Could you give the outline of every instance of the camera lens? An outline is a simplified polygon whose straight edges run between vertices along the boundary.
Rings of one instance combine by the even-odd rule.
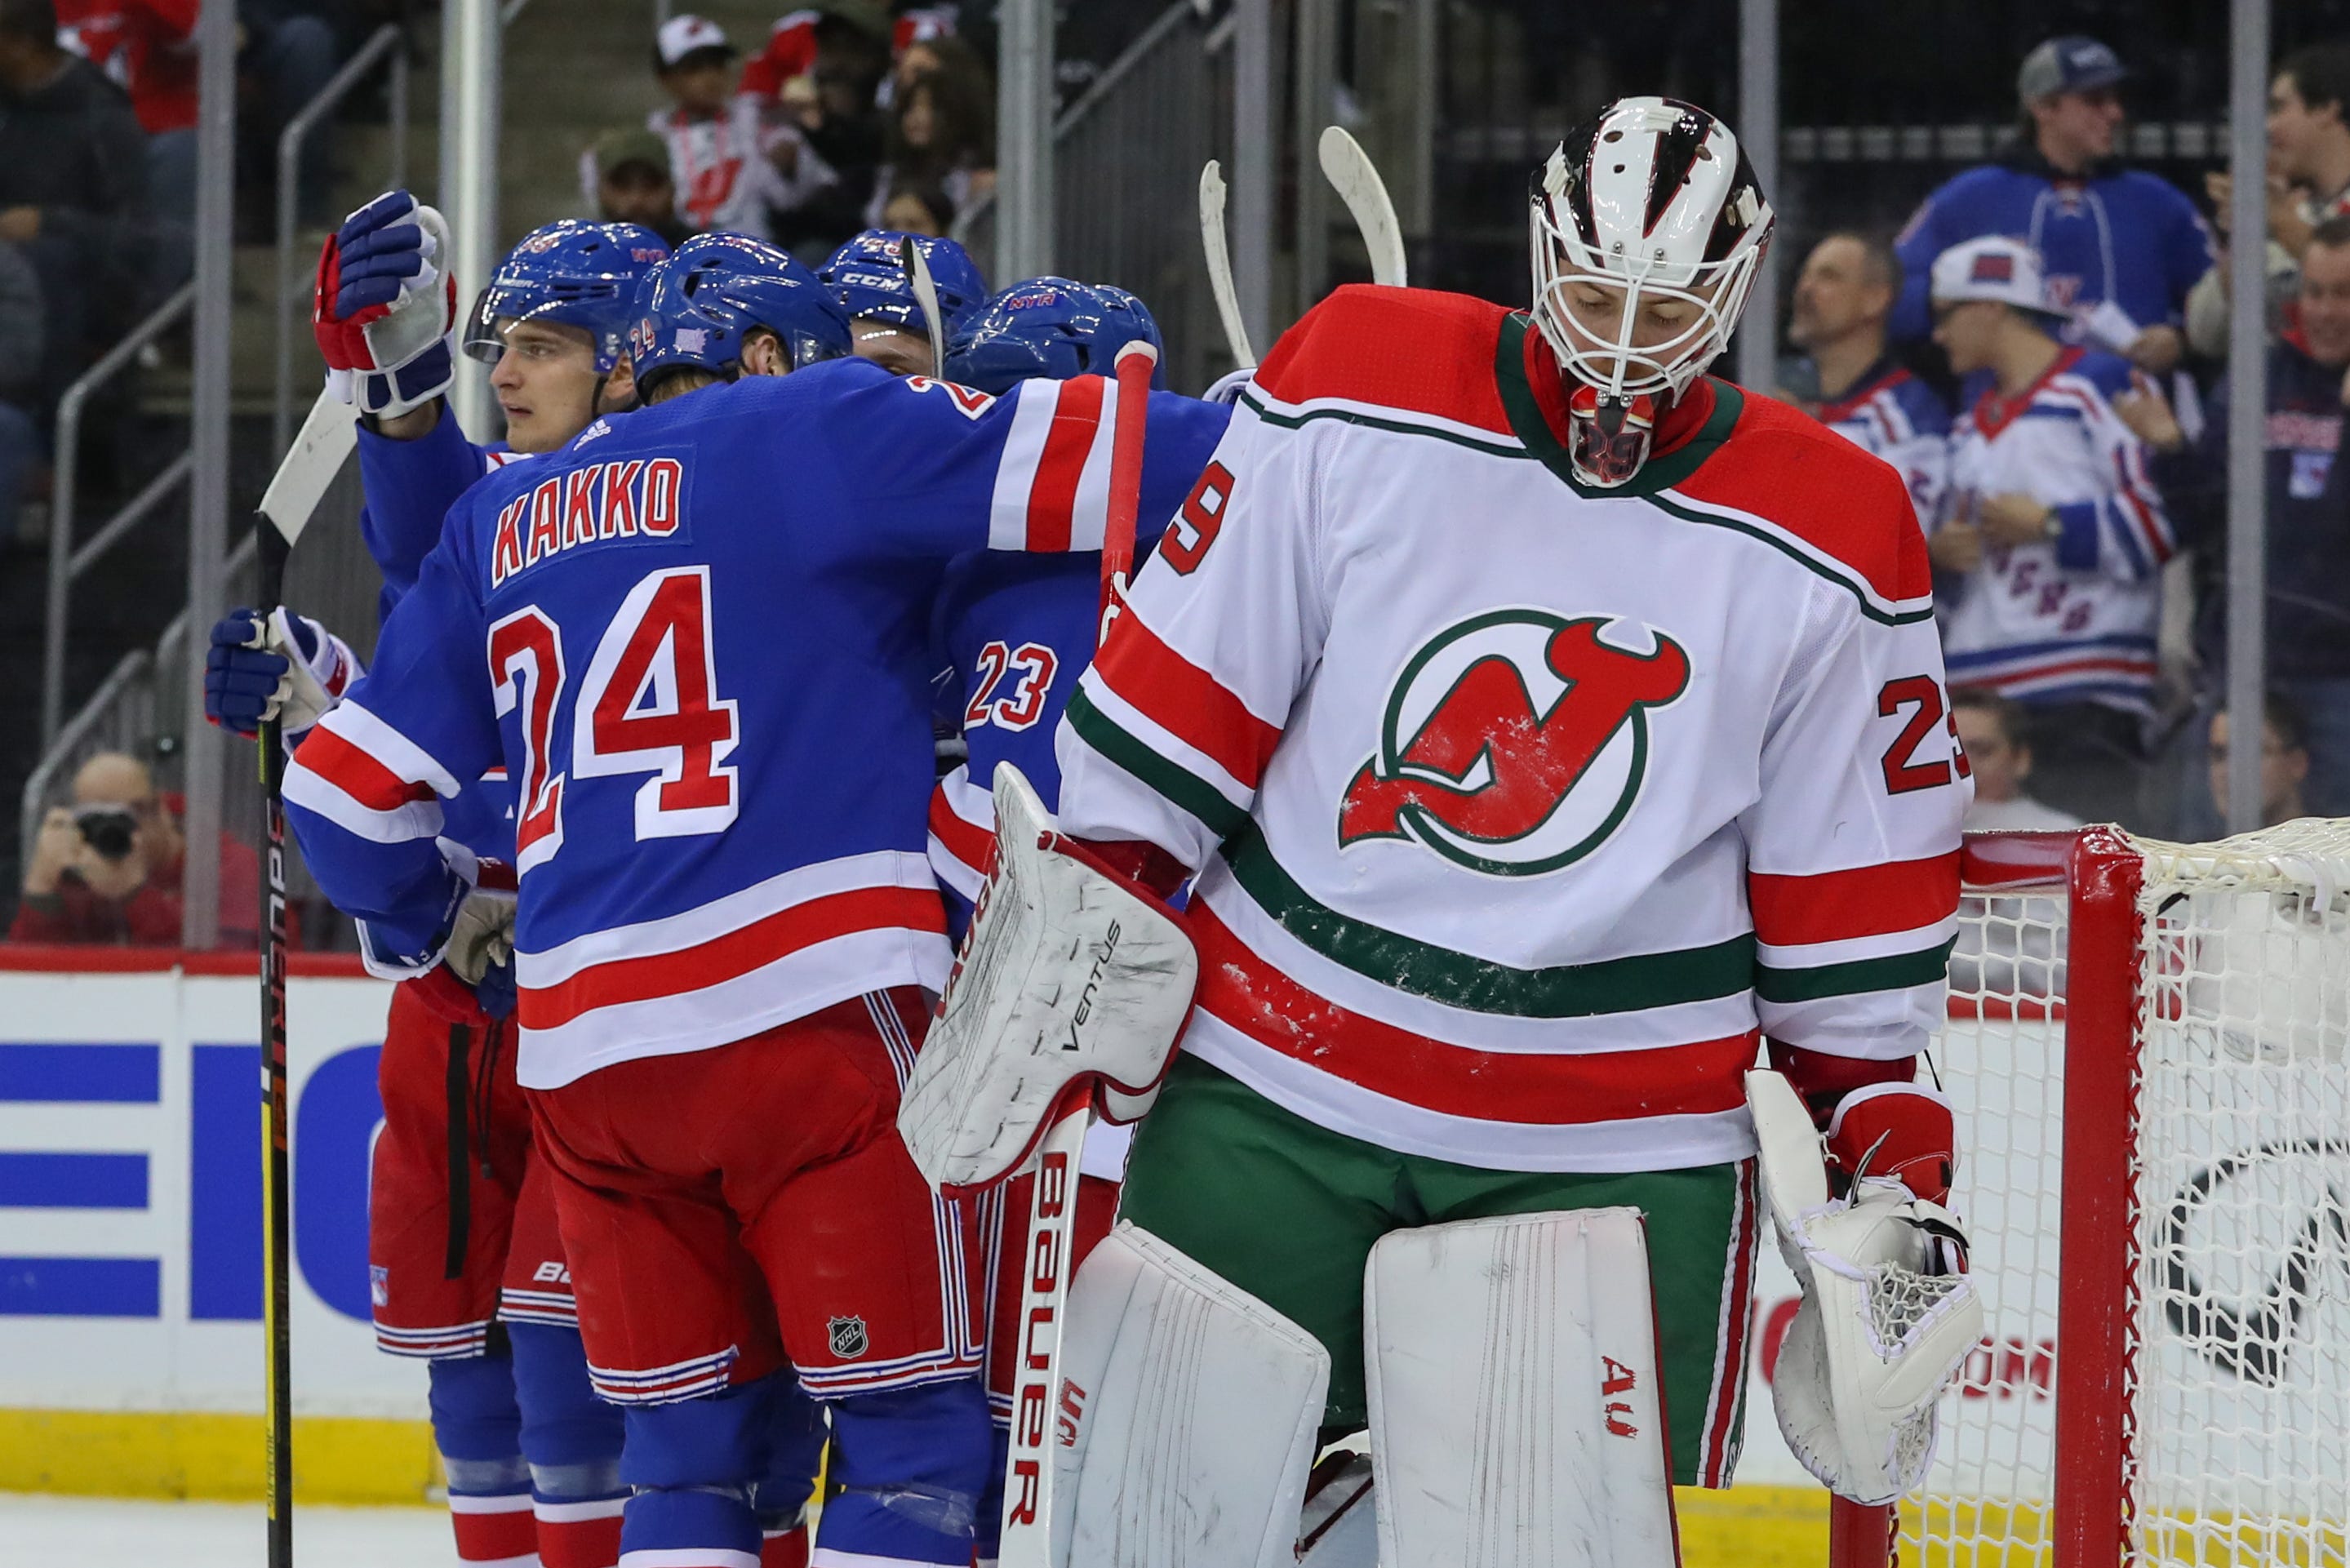
[[[113,808],[85,812],[78,815],[78,823],[84,839],[98,855],[109,861],[122,859],[130,853],[137,819],[126,809]]]

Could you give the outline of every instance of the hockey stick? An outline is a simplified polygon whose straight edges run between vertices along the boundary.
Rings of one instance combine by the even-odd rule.
[[[286,760],[280,720],[272,716],[259,726],[259,767],[263,794],[268,906],[261,937],[259,971],[263,1047],[266,1475],[268,1568],[291,1568],[293,1469],[291,1438],[289,1116],[287,1101],[286,826],[282,795]],[[356,445],[357,408],[322,390],[262,498],[256,520],[260,613],[265,623],[282,602],[285,569],[292,547]]]
[[[1051,1113],[1035,1157],[1014,1381],[998,1568],[1053,1568],[1051,1541],[1054,1497],[1052,1450],[1058,1428],[1062,1345],[1074,1261],[1074,1222],[1077,1211],[1080,1160],[1091,1117],[1090,1096],[1080,1079]],[[1097,643],[1106,639],[1122,601],[1133,566],[1150,384],[1159,354],[1150,343],[1138,338],[1119,348],[1116,360],[1117,394],[1102,563]]]
[[[942,317],[935,284],[925,257],[911,238],[906,241],[904,250],[913,292],[923,315],[932,358],[931,375],[942,379],[945,374],[945,346]]]
[[[1334,124],[1325,129],[1318,140],[1319,163],[1326,178],[1340,196],[1355,222],[1368,252],[1374,283],[1383,286],[1407,287],[1407,261],[1399,222],[1390,199],[1378,171],[1353,135]]]
[[[1253,368],[1257,362],[1239,308],[1225,226],[1226,189],[1218,161],[1211,160],[1203,166],[1199,185],[1200,223],[1211,289],[1229,348],[1238,369]]]

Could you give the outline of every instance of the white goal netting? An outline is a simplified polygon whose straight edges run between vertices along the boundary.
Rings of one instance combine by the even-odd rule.
[[[1900,1562],[1979,1568],[2030,1564],[2288,1564],[2350,1568],[2350,822],[2303,822],[2206,846],[2130,840],[2142,867],[2136,945],[2069,942],[2064,886],[1968,898],[1952,966],[1952,1017],[1935,1057],[1959,1113],[1963,1159],[1953,1202],[1970,1224],[1989,1306],[1989,1335],[1944,1408],[1942,1446],[1924,1500],[1903,1508]],[[2130,1170],[2126,1259],[2085,1287],[2118,1290],[2129,1342],[2116,1366],[2072,1365],[2066,1383],[2076,1401],[2111,1400],[2122,1421],[2122,1488],[2085,1535],[2095,1549],[2069,1555],[2051,1544],[2058,1475],[2092,1480],[2058,1429],[2060,1258],[2068,1208],[2060,1143],[2067,1113],[2105,1118],[2114,1158]],[[2091,965],[2136,967],[2136,1090],[2120,1104],[2065,1105],[2065,1000]]]

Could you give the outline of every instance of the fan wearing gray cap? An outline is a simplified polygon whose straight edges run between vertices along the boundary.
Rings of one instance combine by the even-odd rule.
[[[1921,338],[1929,329],[1929,279],[1939,254],[1970,239],[1996,234],[2022,238],[2043,258],[2050,305],[2067,317],[2063,338],[2128,357],[2142,368],[2161,374],[2176,366],[2185,348],[2179,326],[2186,296],[2212,264],[2211,235],[2186,194],[2153,174],[2123,167],[2114,157],[2124,112],[2118,90],[2129,73],[2110,47],[2091,37],[2064,36],[2047,40],[2026,56],[2018,73],[2017,92],[2024,118],[2022,142],[1998,161],[1964,171],[1927,197],[1896,244],[1907,283],[1892,320],[1897,338]]]

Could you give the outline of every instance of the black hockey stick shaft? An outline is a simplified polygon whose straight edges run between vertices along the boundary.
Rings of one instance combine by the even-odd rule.
[[[260,940],[259,968],[262,1038],[265,1282],[267,1560],[269,1568],[293,1568],[292,1505],[293,1480],[290,1314],[290,1210],[286,1006],[286,834],[282,793],[286,763],[280,720],[273,716],[259,726],[259,763],[263,804],[267,904]],[[282,602],[285,570],[292,545],[266,514],[257,517],[261,614],[265,619]]]

